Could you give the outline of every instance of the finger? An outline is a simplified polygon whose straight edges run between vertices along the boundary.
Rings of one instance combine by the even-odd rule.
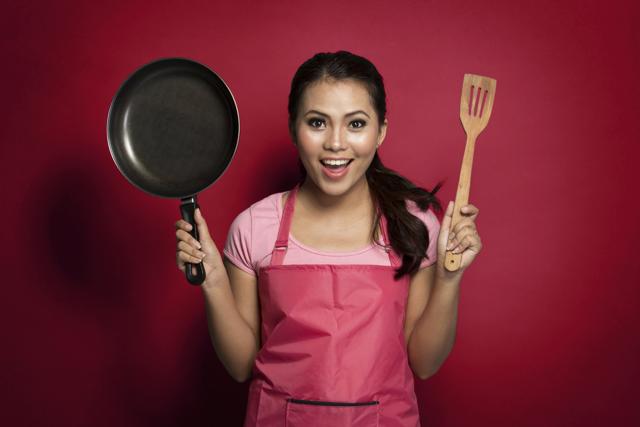
[[[201,249],[201,244],[192,235],[187,232],[181,229],[176,231],[176,237],[178,242],[183,241],[187,243],[196,248]]]
[[[477,252],[481,245],[479,235],[475,233],[471,234],[465,235],[457,246],[453,248],[452,253],[460,253],[464,252],[467,248],[475,248]]]
[[[475,230],[471,230],[467,227],[466,227],[459,230],[454,234],[452,233],[453,237],[450,238],[447,243],[447,250],[451,250],[457,247],[463,240],[466,236],[475,232]]]
[[[184,272],[185,270],[185,261],[181,258],[180,253],[180,251],[177,251],[176,254],[176,263],[178,267],[179,270]]]
[[[454,209],[454,201],[449,201],[445,214],[443,218],[442,226],[444,227],[446,224],[446,228],[449,229],[449,233],[450,233],[448,237],[451,238],[451,233],[454,233],[455,226],[453,227],[450,226],[452,220]],[[460,219],[456,225],[460,223]]]
[[[182,229],[187,231],[191,231],[192,227],[190,223],[182,219],[179,219],[175,224],[176,229]]]
[[[469,245],[469,241],[468,240],[469,236],[463,236],[465,237],[460,237],[458,244],[454,246],[451,252],[455,254],[463,252],[468,246]]]
[[[199,259],[202,259],[206,256],[205,252],[203,252],[190,245],[183,241],[178,242],[178,249],[190,255]]]
[[[475,219],[479,213],[479,209],[475,206],[471,204],[468,204],[461,207],[461,214],[469,217],[473,217]]]
[[[476,225],[472,219],[468,218],[462,218],[458,223],[453,226],[452,233],[456,236],[458,236],[463,230],[468,229],[474,230],[476,229]]]
[[[182,251],[178,251],[177,254],[178,259],[185,263],[199,263],[203,260],[199,258],[191,255],[189,253]]]
[[[476,232],[476,226],[472,219],[465,218],[456,224],[451,232],[448,237],[447,242],[447,251],[454,247],[459,243],[463,236],[471,232],[471,233]]]

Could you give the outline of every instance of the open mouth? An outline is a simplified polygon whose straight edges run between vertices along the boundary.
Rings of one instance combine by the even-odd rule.
[[[321,160],[322,170],[325,176],[330,179],[339,179],[347,174],[349,166],[353,159],[345,160]]]
[[[346,168],[353,160],[354,159],[350,159],[348,160],[333,161],[327,160],[321,160],[321,164],[326,168],[332,171],[338,172]]]

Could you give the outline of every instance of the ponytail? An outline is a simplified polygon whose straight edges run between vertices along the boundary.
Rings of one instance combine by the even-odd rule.
[[[410,181],[392,170],[384,166],[376,152],[366,175],[374,203],[378,204],[382,213],[386,217],[389,242],[394,251],[402,258],[402,263],[394,276],[395,280],[406,274],[412,275],[418,270],[422,261],[425,257],[430,240],[427,228],[421,220],[408,211],[406,201],[411,200],[425,213],[431,205],[437,213],[442,212],[441,204],[435,195],[443,183],[439,182],[434,189],[430,192],[423,188],[416,186]],[[376,215],[373,229],[377,230],[380,218]]]

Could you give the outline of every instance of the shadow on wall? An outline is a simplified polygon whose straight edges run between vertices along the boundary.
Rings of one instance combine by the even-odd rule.
[[[32,225],[25,232],[28,245],[43,251],[38,268],[41,278],[36,284],[50,310],[66,313],[53,319],[57,333],[63,335],[59,347],[51,352],[49,364],[66,372],[38,380],[48,388],[60,391],[46,403],[63,422],[98,426],[103,425],[160,426],[219,425],[223,418],[225,425],[240,425],[243,419],[248,383],[240,384],[231,379],[218,360],[209,340],[204,306],[198,293],[200,311],[186,319],[195,326],[187,328],[188,334],[176,338],[186,346],[178,349],[165,346],[166,354],[157,354],[146,337],[151,333],[162,337],[167,334],[167,343],[177,342],[170,334],[181,330],[165,328],[178,319],[162,315],[154,304],[160,298],[166,302],[167,292],[148,273],[152,266],[140,266],[140,245],[136,243],[137,232],[132,225],[146,223],[143,213],[129,206],[122,196],[109,190],[88,161],[57,161],[44,176],[40,186],[29,191],[33,196],[26,204],[27,223]],[[68,382],[59,385],[60,375],[68,377]],[[168,357],[173,351],[179,358]],[[42,426],[51,420],[42,419]],[[77,384],[92,384],[81,388]],[[29,384],[32,389],[40,384]]]
[[[251,155],[244,155],[242,162],[246,162],[246,166],[251,170],[251,174],[244,172],[243,180],[250,181],[246,188],[250,193],[243,198],[253,203],[273,193],[292,189],[297,183],[302,181],[302,174],[299,170],[298,152],[291,140],[278,137],[260,144]],[[232,164],[231,168],[239,166]]]

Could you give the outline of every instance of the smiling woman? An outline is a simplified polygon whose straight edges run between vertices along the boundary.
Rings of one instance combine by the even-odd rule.
[[[455,330],[457,282],[450,282],[434,298],[436,309],[427,308],[438,271],[444,271],[439,259],[444,252],[451,212],[449,206],[442,228],[431,208],[442,210],[435,194],[440,184],[431,193],[382,165],[377,151],[387,135],[386,100],[382,78],[370,60],[344,51],[318,54],[302,64],[293,78],[289,98],[289,132],[298,152],[304,178],[289,191],[277,192],[257,202],[239,214],[231,225],[221,260],[199,209],[195,214],[202,241],[189,240],[187,224],[178,221],[178,264],[203,257],[208,279],[203,284],[211,338],[217,354],[231,375],[240,382],[251,378],[244,426],[311,427],[321,425],[361,427],[368,426],[420,426],[418,405],[414,389],[414,374],[423,379],[434,373],[450,351]]]
[[[412,202],[425,212],[431,207],[438,213],[443,210],[435,195],[443,183],[438,183],[432,192],[416,186],[405,178],[384,166],[379,157],[377,150],[385,139],[388,122],[386,115],[386,95],[382,76],[371,62],[365,58],[343,51],[334,53],[319,53],[300,66],[292,80],[288,109],[290,134],[299,151],[300,168],[304,178],[301,194],[308,190],[322,206],[329,206],[335,203],[337,196],[349,194],[356,199],[363,200],[369,199],[369,210],[373,211],[373,205],[377,205],[382,213],[389,221],[390,244],[397,253],[402,254],[403,263],[397,271],[396,278],[406,274],[414,274],[419,268],[429,243],[429,234],[423,223],[407,209],[407,201]],[[349,164],[341,169],[333,170],[323,164],[324,159],[337,159],[348,160]],[[371,229],[371,237],[374,242],[380,219],[379,215],[374,217]],[[358,205],[343,197],[342,205]],[[317,211],[322,207],[317,205],[312,208]]]

